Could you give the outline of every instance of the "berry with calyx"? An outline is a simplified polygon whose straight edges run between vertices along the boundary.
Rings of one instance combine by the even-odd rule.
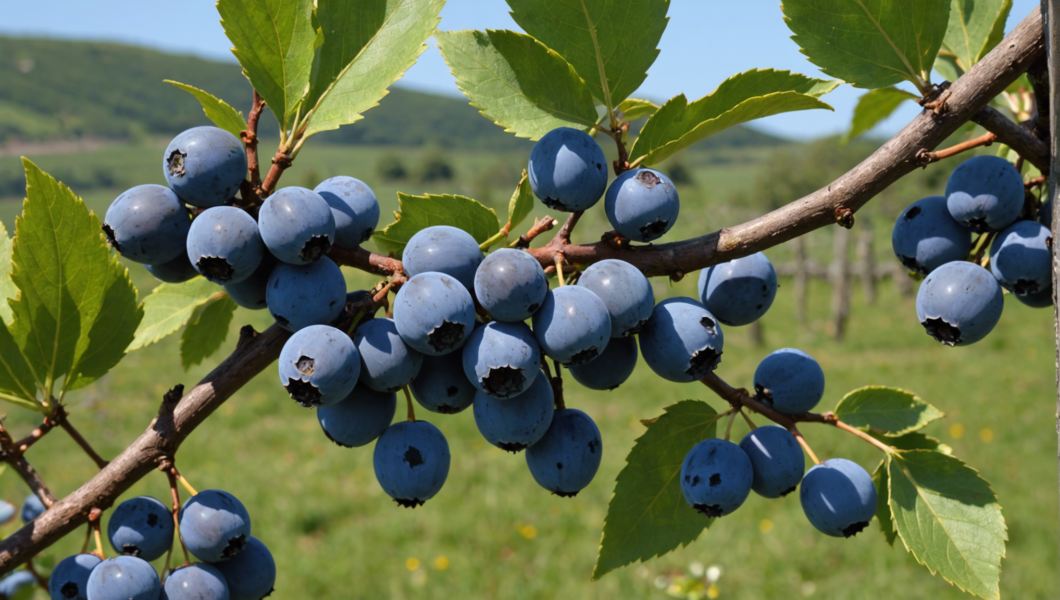
[[[115,550],[120,553],[139,557],[147,561],[152,561],[161,557],[171,548],[175,529],[171,510],[160,501],[150,496],[140,496],[122,502],[112,513],[107,530],[108,539]]]
[[[184,202],[200,208],[216,207],[228,202],[238,191],[247,174],[247,160],[242,142],[228,131],[215,127],[203,126],[189,129],[176,136],[166,149],[163,164],[164,176],[169,186]]]
[[[292,399],[305,407],[325,406],[342,401],[353,391],[360,375],[361,363],[358,349],[346,333],[326,325],[313,325],[300,330],[290,337],[282,348],[278,363],[280,381]]]
[[[465,375],[477,390],[490,396],[503,399],[512,397],[522,393],[528,389],[540,371],[541,355],[539,346],[533,332],[523,323],[506,323],[494,321],[474,330],[462,352],[462,362]]]
[[[547,293],[541,307],[532,317],[533,331],[543,353],[566,366],[585,364],[594,359],[605,350],[611,337],[612,329],[608,308],[600,298],[588,288],[571,285],[560,287]]]
[[[272,593],[276,577],[276,565],[270,551],[258,538],[251,536],[242,552],[228,560],[213,564],[224,577],[228,585],[230,600],[261,600]]]
[[[1052,242],[1050,229],[1035,221],[1026,220],[1016,222],[1000,232],[994,240],[990,249],[990,270],[1002,286],[1018,297],[1022,297],[1047,291],[1052,292]]]
[[[608,259],[593,264],[584,271],[577,281],[577,285],[591,290],[602,300],[608,311],[611,323],[610,338],[619,338],[638,333],[651,316],[655,303],[654,293],[650,284],[642,272],[632,265],[622,260]]]
[[[394,392],[409,384],[419,372],[422,362],[423,354],[409,347],[402,339],[392,318],[377,318],[361,324],[357,327],[354,337],[354,343],[359,351],[361,360],[360,381],[372,389],[381,392]]]
[[[230,600],[229,588],[225,577],[215,566],[204,563],[194,563],[189,565],[178,567],[169,574],[164,584],[161,600]]]
[[[1027,306],[1034,308],[1043,308],[1053,306],[1052,295],[1052,289],[1042,290],[1036,293],[1022,296],[1015,296],[1017,300]]]
[[[279,325],[290,331],[295,331],[311,325],[323,325],[333,323],[344,310],[346,302],[346,282],[340,268],[329,258],[325,257],[308,265],[277,264],[270,274],[266,291],[266,303],[270,313]]]
[[[946,199],[941,196],[930,196],[917,201],[905,209],[898,218],[892,231],[892,248],[901,263],[911,271],[926,275],[936,268],[948,262],[966,259],[972,248],[971,231],[954,220],[947,207]]]
[[[455,414],[463,411],[472,404],[477,390],[463,371],[463,352],[455,352],[442,356],[424,356],[420,371],[409,385],[410,391],[419,404],[430,411],[443,414]]]
[[[440,225],[428,227],[418,232],[410,238],[402,253],[402,265],[406,274],[410,277],[427,272],[439,272],[455,277],[470,293],[474,288],[475,273],[483,258],[478,242],[468,233],[455,227]]]
[[[159,185],[139,185],[124,192],[108,207],[102,227],[109,245],[125,258],[142,264],[160,264],[173,260],[185,251],[187,237],[191,224],[188,213],[180,199],[169,188]]]
[[[251,276],[260,264],[266,251],[254,218],[238,207],[218,206],[204,211],[195,218],[191,225],[187,239],[187,256],[198,272],[211,282],[222,285],[241,281]]]
[[[842,458],[835,458],[823,462],[811,468],[803,478],[800,493],[800,500],[806,517],[820,531],[834,537],[851,537],[864,529],[874,516],[877,504],[877,491],[871,477],[860,465]]]
[[[103,561],[94,554],[83,553],[69,556],[59,562],[49,576],[49,595],[52,600],[87,600],[87,583],[93,569]]]
[[[680,473],[680,486],[686,502],[698,512],[708,517],[715,518],[730,514],[742,505],[750,493],[754,476],[751,460],[739,446],[727,440],[712,438],[699,443],[685,456]]]
[[[334,404],[317,407],[317,417],[326,437],[337,445],[348,448],[364,446],[378,438],[389,426],[393,420],[396,410],[396,394],[392,392],[377,392],[359,382],[344,400]]]
[[[313,190],[325,200],[331,209],[335,223],[335,234],[334,245],[341,248],[355,248],[370,238],[378,224],[380,209],[376,196],[369,186],[356,178],[345,176],[336,176],[323,181]]]
[[[804,474],[805,468],[803,452],[796,439],[787,429],[773,425],[758,427],[746,435],[738,445],[749,457],[753,470],[752,490],[765,498],[776,498],[788,495],[796,489]]]
[[[720,361],[724,343],[722,329],[712,314],[700,303],[690,298],[678,297],[665,300],[656,305],[648,322],[639,334],[640,350],[645,361],[656,374],[668,380],[678,382],[689,382],[701,379],[716,368]]]
[[[773,352],[760,362],[754,374],[754,385],[757,399],[782,414],[799,414],[811,411],[823,397],[825,386],[825,379],[823,370],[815,359],[801,350],[790,348],[783,348]]]
[[[552,387],[546,375],[542,374],[536,377],[528,390],[516,396],[505,399],[495,399],[480,392],[475,395],[473,412],[476,424],[480,432],[489,443],[509,452],[518,452],[538,442],[544,435],[550,426],[554,412],[554,397]]]
[[[548,281],[540,263],[525,251],[507,248],[502,248],[488,255],[479,266],[475,274],[474,285],[476,297],[484,310],[494,319],[506,322],[521,322],[531,317],[540,307],[548,290]]]
[[[448,354],[461,348],[471,334],[475,324],[475,307],[470,293],[457,279],[443,273],[427,272],[414,276],[402,285],[394,300],[393,319],[401,338],[412,348],[426,355],[437,356]]]
[[[966,160],[953,171],[947,182],[945,193],[948,211],[958,223],[978,233],[1000,230],[1014,222],[1023,208],[1025,195],[1022,177],[1012,164],[1004,158],[990,155],[982,155]]]
[[[595,390],[614,390],[628,379],[634,370],[638,359],[637,339],[633,336],[619,338],[612,338],[604,351],[597,359],[582,365],[575,365],[568,368],[571,375],[584,387]]]
[[[770,308],[774,300],[778,286],[776,273],[769,259],[762,252],[753,254],[701,270],[698,282],[699,297],[704,306],[724,325],[733,326],[742,326],[747,325],[761,318]]]
[[[91,600],[159,600],[161,593],[161,584],[157,574],[151,564],[140,558],[124,555],[102,561],[92,570],[86,585],[87,597]]]
[[[596,204],[604,193],[608,177],[607,160],[599,144],[585,132],[567,127],[560,127],[544,135],[535,145],[531,152],[527,171],[532,192],[547,206],[560,211],[571,212],[586,210]]]
[[[189,499],[181,509],[179,516],[179,531],[187,550],[200,560],[207,562],[217,562],[227,560],[240,553],[243,549],[251,532],[251,523],[249,515],[241,502],[230,493],[219,490],[204,490]]]
[[[373,461],[376,477],[382,489],[403,507],[412,508],[422,505],[440,491],[448,475],[450,464],[450,450],[444,435],[433,425],[424,421],[403,421],[388,427],[379,438],[374,449]]]
[[[258,221],[262,239],[271,254],[282,262],[299,265],[311,263],[326,255],[334,242],[336,225],[332,212],[327,202],[318,193],[305,188],[292,186],[280,189],[266,199],[259,210]]]
[[[605,198],[605,211],[610,224],[619,234],[633,241],[650,242],[659,238],[671,228],[678,217],[680,205],[678,193],[675,187],[666,175],[653,169],[642,168],[629,170],[620,175],[608,188]]]
[[[169,261],[162,263],[153,265],[149,264],[145,265],[146,270],[158,280],[165,283],[182,283],[199,276],[198,272],[189,260],[185,249],[178,256]]]
[[[599,430],[593,420],[585,413],[576,409],[563,409],[555,411],[548,429],[539,441],[526,449],[526,461],[532,476],[539,485],[561,497],[574,497],[592,481],[599,467],[602,456],[602,444]]]
[[[1002,288],[995,277],[983,267],[970,262],[954,261],[941,266],[928,275],[921,284],[916,299],[916,309],[918,319],[928,334],[941,343],[951,346],[971,345],[987,336],[1000,319],[1004,304]]]

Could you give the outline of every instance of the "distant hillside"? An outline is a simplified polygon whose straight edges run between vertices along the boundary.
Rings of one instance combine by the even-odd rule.
[[[202,88],[246,112],[252,90],[236,64],[210,61],[194,57],[173,55],[137,47],[109,43],[64,41],[51,39],[0,37],[0,145],[14,141],[66,140],[80,138],[135,139],[150,135],[170,135],[205,121],[200,107],[191,96],[161,81],[169,78]],[[393,87],[390,93],[358,123],[319,136],[322,141],[341,144],[402,145],[432,145],[444,148],[513,150],[529,148],[530,142],[518,139],[490,122],[461,98],[434,95]],[[707,140],[702,147],[777,145],[783,140],[741,126]]]

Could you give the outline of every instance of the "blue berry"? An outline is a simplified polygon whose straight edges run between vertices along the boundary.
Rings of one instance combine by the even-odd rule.
[[[851,537],[864,529],[874,516],[877,504],[877,491],[871,477],[861,466],[846,459],[837,458],[825,461],[811,468],[802,480],[800,499],[806,517],[820,531],[834,537]]]
[[[917,316],[927,333],[941,343],[951,346],[971,345],[987,336],[1000,319],[1004,303],[1002,288],[992,274],[981,266],[969,262],[955,261],[943,265],[929,274],[921,284],[916,299]]]
[[[267,289],[270,276],[278,261],[270,254],[266,253],[258,267],[251,276],[241,281],[224,285],[224,290],[237,305],[250,310],[259,310],[267,308]]]
[[[324,405],[317,408],[318,421],[328,439],[340,446],[349,448],[364,446],[378,438],[392,422],[396,411],[396,394],[392,392],[378,392],[359,383],[345,399],[335,404]]]
[[[170,189],[160,185],[140,185],[123,192],[108,208],[102,227],[110,246],[127,259],[143,264],[156,264],[168,262],[183,252],[191,223],[188,213],[183,204]]]
[[[1018,297],[1030,295],[1052,290],[1052,255],[1050,230],[1036,221],[1018,221],[1000,232],[994,240],[990,249],[990,270],[1002,286]]]
[[[36,518],[45,512],[46,508],[40,498],[34,494],[30,494],[23,502],[20,509],[20,517],[23,523],[28,523]]]
[[[541,358],[540,348],[533,332],[523,323],[506,323],[493,321],[473,332],[462,352],[462,362],[465,375],[477,390],[496,398],[510,398],[527,390],[539,373]]]
[[[234,207],[221,206],[205,210],[192,222],[187,239],[187,256],[198,272],[211,282],[223,285],[244,280],[252,275],[262,260],[265,252],[256,221],[243,210]]]
[[[1026,305],[1033,308],[1043,308],[1053,306],[1052,295],[1052,288],[1022,296],[1015,296],[1017,300]]]
[[[474,281],[475,273],[483,258],[479,245],[471,235],[464,231],[454,227],[441,225],[428,227],[414,234],[403,250],[402,263],[405,273],[410,277],[427,272],[440,272],[454,277],[470,291],[474,289]]]
[[[247,162],[243,144],[231,133],[216,127],[203,126],[188,129],[174,138],[165,151],[163,166],[164,175],[169,186],[182,200],[196,207],[207,208],[219,206],[230,200],[239,189],[247,174]]]
[[[774,300],[778,286],[776,273],[769,259],[762,252],[753,254],[701,270],[698,282],[699,298],[710,313],[716,317],[722,324],[730,326],[742,326],[747,325],[761,318],[770,308]]]
[[[94,554],[83,553],[69,556],[59,562],[49,576],[49,595],[51,600],[87,600],[87,583],[93,569],[103,561]]]
[[[611,339],[603,353],[596,359],[586,364],[570,366],[568,369],[574,379],[587,388],[595,390],[612,390],[618,387],[628,379],[634,370],[638,359],[637,341],[634,336]]]
[[[548,429],[554,414],[554,397],[552,387],[546,376],[542,374],[535,378],[529,389],[521,394],[507,399],[495,399],[480,392],[475,395],[473,412],[476,424],[480,432],[489,443],[509,452],[518,452],[538,442],[544,435]]]
[[[608,309],[600,297],[586,287],[564,286],[547,293],[541,307],[532,319],[533,330],[543,353],[566,366],[584,364],[594,359],[605,350],[611,336],[612,328]]]
[[[390,426],[378,439],[373,454],[373,463],[376,476],[381,488],[401,506],[412,508],[422,505],[440,491],[448,475],[450,464],[450,450],[444,435],[433,425],[424,421],[403,421]]]
[[[4,500],[0,500],[0,525],[5,524],[13,519],[18,512],[18,508],[13,504]]]
[[[125,555],[103,561],[92,570],[86,585],[87,598],[91,600],[159,600],[161,596],[161,585],[157,574],[151,564],[138,557]]]
[[[799,414],[808,412],[816,406],[823,396],[825,387],[825,377],[822,369],[815,359],[801,350],[790,348],[775,350],[758,364],[754,376],[754,385],[758,400],[782,414]]]
[[[946,199],[941,196],[930,196],[917,201],[905,209],[898,218],[892,231],[892,248],[900,261],[908,270],[926,275],[936,268],[948,262],[965,259],[971,251],[972,243],[970,231],[955,221],[948,210]]]
[[[466,376],[463,370],[463,352],[455,352],[442,356],[424,356],[420,371],[409,385],[411,393],[422,406],[430,411],[445,414],[455,414],[461,412],[471,405],[475,396],[476,388]]]
[[[36,578],[27,570],[17,570],[0,579],[0,598],[4,598],[13,600],[31,598],[33,594],[32,590],[36,583]]]
[[[136,556],[150,562],[163,556],[172,546],[175,527],[171,510],[160,501],[150,496],[141,496],[124,501],[114,510],[108,523],[107,534],[112,547],[119,553]]]
[[[224,577],[228,585],[230,600],[261,600],[272,592],[276,576],[276,565],[271,553],[265,545],[258,538],[251,536],[242,552],[228,560],[213,565]]]
[[[198,272],[189,260],[185,249],[176,257],[169,261],[163,263],[152,265],[145,265],[146,270],[158,280],[167,283],[182,283],[199,276]]]
[[[400,336],[393,319],[387,318],[377,318],[359,325],[355,332],[354,341],[360,353],[361,361],[360,381],[372,389],[381,392],[394,392],[409,384],[419,372],[422,362],[423,354],[407,346]]]
[[[608,259],[593,264],[582,273],[577,282],[578,286],[584,287],[595,293],[603,302],[607,309],[611,320],[611,338],[618,338],[638,333],[651,316],[655,302],[653,290],[647,279],[640,270],[625,261],[613,259]]]
[[[531,153],[528,166],[529,181],[534,194],[549,208],[567,212],[584,211],[596,204],[604,193],[608,177],[607,160],[598,143],[585,132],[566,127],[560,127],[544,135],[535,145]]]
[[[786,428],[772,425],[757,428],[747,434],[738,445],[750,459],[753,469],[753,478],[752,489],[761,496],[768,498],[776,498],[787,495],[795,490],[802,479],[805,469],[803,452],[796,439]]]
[[[948,211],[959,224],[976,232],[997,231],[1009,225],[1017,219],[1024,205],[1025,194],[1022,177],[1012,164],[1002,157],[983,155],[966,160],[955,169],[948,180],[945,191]]]
[[[278,324],[293,332],[311,325],[329,324],[335,321],[344,310],[346,299],[346,283],[340,268],[330,258],[325,257],[308,265],[291,265],[284,263],[276,265],[269,277],[266,293],[266,302],[271,314]]]
[[[650,242],[661,237],[673,226],[678,216],[680,205],[678,193],[675,187],[666,175],[658,171],[644,168],[626,171],[613,182],[608,189],[605,198],[605,212],[610,223],[619,234],[633,241]]]
[[[540,307],[548,290],[548,282],[540,263],[525,251],[505,248],[497,250],[486,257],[479,266],[474,277],[474,288],[476,297],[483,309],[494,319],[507,322],[521,322],[531,317]]]
[[[332,212],[336,227],[334,245],[343,248],[355,248],[370,238],[378,224],[380,209],[376,196],[369,186],[356,178],[345,176],[336,176],[322,182],[314,189],[328,204]]]
[[[599,429],[588,415],[577,409],[556,410],[547,431],[538,442],[528,447],[526,451],[526,461],[532,476],[539,485],[561,497],[573,497],[590,483],[598,470],[602,456],[602,444]]]
[[[161,600],[230,600],[228,585],[224,575],[213,565],[202,563],[196,563],[177,568],[168,576],[163,587]]]
[[[473,299],[467,289],[454,278],[443,273],[427,272],[414,276],[402,285],[395,298],[393,308],[393,318],[398,331],[404,341],[412,348],[427,355],[440,356],[455,351],[462,347],[472,332],[475,322],[475,309]]]
[[[724,341],[722,330],[716,319],[701,303],[689,298],[678,297],[665,300],[656,305],[648,322],[639,334],[640,350],[645,361],[656,374],[668,380],[678,382],[689,382],[699,380],[715,369],[720,362]]]
[[[1051,229],[1052,225],[1052,216],[1053,200],[1051,196],[1040,205],[1037,216],[1037,220],[1045,226]]]
[[[358,349],[346,333],[326,325],[313,325],[300,330],[290,337],[284,345],[278,361],[280,382],[292,398],[304,407],[324,406],[340,402],[352,392],[360,375],[361,363]]]
[[[750,493],[754,476],[751,460],[739,446],[727,440],[712,438],[698,443],[686,456],[682,464],[680,475],[681,490],[687,503],[703,515],[714,518],[730,514],[742,505]]]
[[[335,237],[335,221],[328,203],[317,192],[301,187],[287,187],[279,190],[267,198],[260,208],[258,219],[262,240],[273,256],[285,263],[300,265],[316,261],[329,252]]]
[[[241,502],[230,493],[218,490],[205,490],[190,498],[181,509],[179,516],[179,531],[186,547],[199,560],[210,562],[224,561],[238,554],[242,551],[251,532],[251,523],[249,515]]]

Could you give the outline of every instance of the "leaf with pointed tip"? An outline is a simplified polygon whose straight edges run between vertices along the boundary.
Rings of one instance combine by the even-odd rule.
[[[510,200],[508,210],[508,223],[509,231],[513,229],[521,223],[530,213],[535,205],[533,193],[529,183],[527,171],[524,169],[520,180]]]
[[[962,71],[966,71],[999,43],[1003,36],[1005,24],[1012,6],[1012,0],[952,0],[948,24],[943,41],[943,47],[955,55],[955,61]]]
[[[659,106],[647,100],[631,98],[622,101],[618,106],[616,110],[623,114],[620,118],[626,121],[633,121],[642,117],[653,115],[659,108]]]
[[[900,435],[914,431],[944,416],[940,411],[911,392],[883,386],[867,386],[848,393],[834,409],[835,415],[852,427],[866,428],[888,433],[892,435]]]
[[[134,340],[130,346],[129,351],[137,350],[154,343],[175,332],[186,324],[198,307],[212,300],[216,300],[225,294],[216,286],[200,276],[189,281],[178,284],[160,284],[144,300],[144,317],[136,331]]]
[[[208,358],[220,349],[228,334],[237,305],[226,295],[211,297],[210,301],[197,307],[188,322],[182,335],[180,350],[182,366],[186,370]]]
[[[170,80],[163,81],[172,85],[193,95],[201,104],[207,117],[218,127],[227,131],[239,138],[242,131],[247,130],[247,124],[242,114],[227,103],[202,90],[186,84]]]
[[[717,413],[706,402],[685,400],[666,408],[663,415],[647,424],[647,431],[637,440],[616,480],[615,491],[608,508],[597,562],[592,578],[597,580],[610,571],[637,561],[644,561],[687,545],[696,539],[713,521],[701,515],[688,505],[682,493],[679,479],[682,464],[688,452],[699,442],[715,436]]]
[[[999,599],[1000,563],[1005,554],[1006,525],[994,493],[989,484],[973,469],[954,457],[928,450],[914,450],[894,453],[888,463],[889,502],[896,529],[908,551],[933,574],[937,573],[962,590],[990,600]]]
[[[597,111],[588,87],[571,66],[560,56],[530,36],[510,31],[452,31],[436,33],[440,50],[457,81],[457,85],[482,115],[519,137],[536,140],[555,128],[565,126],[588,130],[597,120]]]
[[[314,69],[307,106],[312,107],[305,137],[360,120],[364,112],[373,107],[388,93],[387,88],[403,76],[427,47],[425,43],[435,31],[444,0],[317,0],[317,17],[323,31],[323,40]]]
[[[12,242],[2,222],[0,222],[0,321],[10,324],[12,319],[12,311],[7,299],[14,299],[18,291],[11,277]]]
[[[217,7],[225,33],[233,46],[232,51],[243,68],[244,73],[280,123],[281,130],[286,131],[295,125],[291,122],[308,90],[313,65],[317,34],[313,21],[314,0],[217,0]]]
[[[417,232],[429,226],[447,225],[459,228],[469,233],[480,245],[499,231],[500,225],[495,212],[491,209],[468,197],[457,195],[432,195],[416,196],[399,192],[399,211],[394,213],[395,221],[383,229],[376,232],[372,237],[386,251],[400,257],[409,239]]]
[[[857,136],[870,130],[893,113],[904,100],[917,100],[918,96],[891,86],[868,91],[860,97],[854,111],[850,129],[843,138],[844,143]]]
[[[830,106],[817,98],[833,89],[841,82],[817,80],[786,71],[766,70],[751,70],[729,78],[712,93],[689,104],[683,94],[669,100],[647,120],[630,152],[630,160],[646,166],[661,162],[678,151],[732,126],[755,119],[786,112],[821,108],[831,110]]]
[[[908,80],[924,91],[929,80],[929,74],[946,32],[951,0],[783,0],[782,5],[784,18],[803,54],[826,74],[861,88],[873,89]]]
[[[668,21],[669,0],[507,0],[514,20],[524,31],[555,51],[574,67],[597,99],[606,105],[609,100],[612,107],[624,100],[640,86],[659,53],[657,47]]]

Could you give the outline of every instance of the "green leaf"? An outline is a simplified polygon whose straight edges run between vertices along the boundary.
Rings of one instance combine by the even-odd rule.
[[[511,231],[523,221],[530,214],[534,207],[535,203],[535,198],[529,183],[527,171],[524,169],[520,180],[510,200],[508,208],[508,230]]]
[[[163,80],[193,95],[201,104],[207,117],[218,127],[227,131],[239,138],[242,131],[247,130],[247,124],[242,114],[227,103],[202,90],[189,85],[170,80]]]
[[[867,386],[848,393],[839,403],[834,411],[837,417],[853,427],[872,429],[894,435],[901,435],[921,428],[931,422],[945,416],[938,409],[922,400],[913,393],[898,389],[881,386]]]
[[[867,92],[860,97],[855,108],[850,129],[843,138],[844,143],[871,129],[892,114],[903,101],[910,99],[915,101],[919,98],[915,95],[900,89],[892,87],[884,87]]]
[[[313,71],[313,79],[307,106],[313,107],[305,137],[357,121],[365,111],[377,105],[391,84],[401,78],[427,47],[425,42],[435,30],[445,0],[318,0],[317,17],[322,27],[323,39]]]
[[[627,464],[617,477],[614,494],[608,508],[599,554],[592,578],[596,580],[616,568],[664,554],[694,541],[713,521],[698,513],[687,504],[681,491],[679,478],[682,462],[689,451],[699,442],[715,436],[717,412],[702,401],[685,400],[666,408],[664,414],[647,424],[647,430],[636,442],[626,460]]]
[[[196,308],[223,295],[224,291],[218,291],[218,287],[201,277],[197,277],[189,281],[178,284],[160,284],[144,300],[144,317],[129,348],[130,351],[139,349],[156,342],[175,332],[190,320]]]
[[[308,90],[313,65],[317,34],[313,21],[314,0],[217,0],[217,7],[225,33],[233,45],[232,51],[243,68],[244,73],[280,123],[281,130],[285,132],[293,126],[292,119]]]
[[[659,52],[657,47],[668,22],[669,0],[508,0],[512,17],[524,31],[558,53],[570,63],[590,88],[594,97],[611,108],[625,99],[641,85]]]
[[[786,23],[794,34],[793,39],[810,61],[827,74],[861,88],[874,89],[908,80],[923,92],[929,84],[929,74],[946,32],[951,0],[783,0],[782,5]]]
[[[14,320],[11,331],[29,365],[35,381],[46,394],[51,394],[58,379],[66,375],[65,389],[77,387],[101,376],[122,358],[142,315],[137,306],[137,293],[117,256],[110,253],[101,233],[101,224],[76,195],[27,159],[23,159],[27,183],[27,196],[21,217],[17,218],[12,258],[13,264],[12,279],[21,292],[18,300],[12,303]]]
[[[957,64],[955,56],[948,54],[940,53],[934,64],[935,69],[946,81],[953,82],[957,80],[964,72]]]
[[[7,299],[14,299],[18,291],[11,277],[12,259],[12,242],[2,222],[0,222],[0,321],[10,324],[12,320],[12,311]]]
[[[659,108],[659,106],[647,100],[631,98],[622,101],[618,106],[616,110],[623,114],[619,117],[626,121],[633,121],[642,117],[653,115]]]
[[[182,365],[186,371],[192,366],[199,364],[219,350],[228,335],[230,327],[237,305],[226,295],[215,295],[206,303],[197,307],[190,318],[182,336],[180,349]]]
[[[1012,0],[952,0],[948,24],[943,41],[943,47],[955,55],[955,61],[962,71],[966,71],[999,43],[1003,36],[1005,24],[1012,6]]]
[[[586,130],[596,123],[598,116],[589,88],[572,66],[556,53],[530,36],[510,31],[454,31],[437,33],[439,48],[457,81],[458,86],[482,115],[519,137],[538,139],[556,127],[567,126]]]
[[[30,368],[16,341],[4,322],[0,322],[0,398],[19,406],[47,414],[47,410],[36,399],[36,385]]]
[[[732,126],[755,119],[786,112],[819,108],[833,110],[830,106],[820,101],[818,97],[834,89],[840,82],[813,79],[786,71],[766,70],[752,70],[730,77],[711,94],[689,104],[683,94],[669,100],[646,122],[631,150],[631,161],[639,160],[642,165],[650,165],[659,163],[680,150]]]
[[[897,531],[906,547],[920,563],[966,592],[988,599],[999,599],[1000,560],[1005,554],[1006,526],[994,492],[978,473],[954,457],[927,450],[898,452],[892,456],[888,468],[890,482],[889,501]]]
[[[952,448],[936,438],[925,435],[919,432],[913,432],[898,436],[892,436],[880,433],[869,431],[869,435],[899,450],[930,450],[940,452],[948,455],[952,455]]]
[[[470,198],[457,195],[434,195],[416,196],[398,192],[400,210],[394,213],[396,221],[374,234],[373,239],[388,252],[400,257],[407,242],[415,233],[428,226],[447,225],[462,229],[472,235],[475,240],[481,244],[495,234],[500,228],[496,213],[491,209]]]
[[[879,527],[888,545],[892,547],[897,537],[889,504],[889,479],[887,469],[890,456],[884,458],[871,475],[877,491],[877,501],[876,516]]]

